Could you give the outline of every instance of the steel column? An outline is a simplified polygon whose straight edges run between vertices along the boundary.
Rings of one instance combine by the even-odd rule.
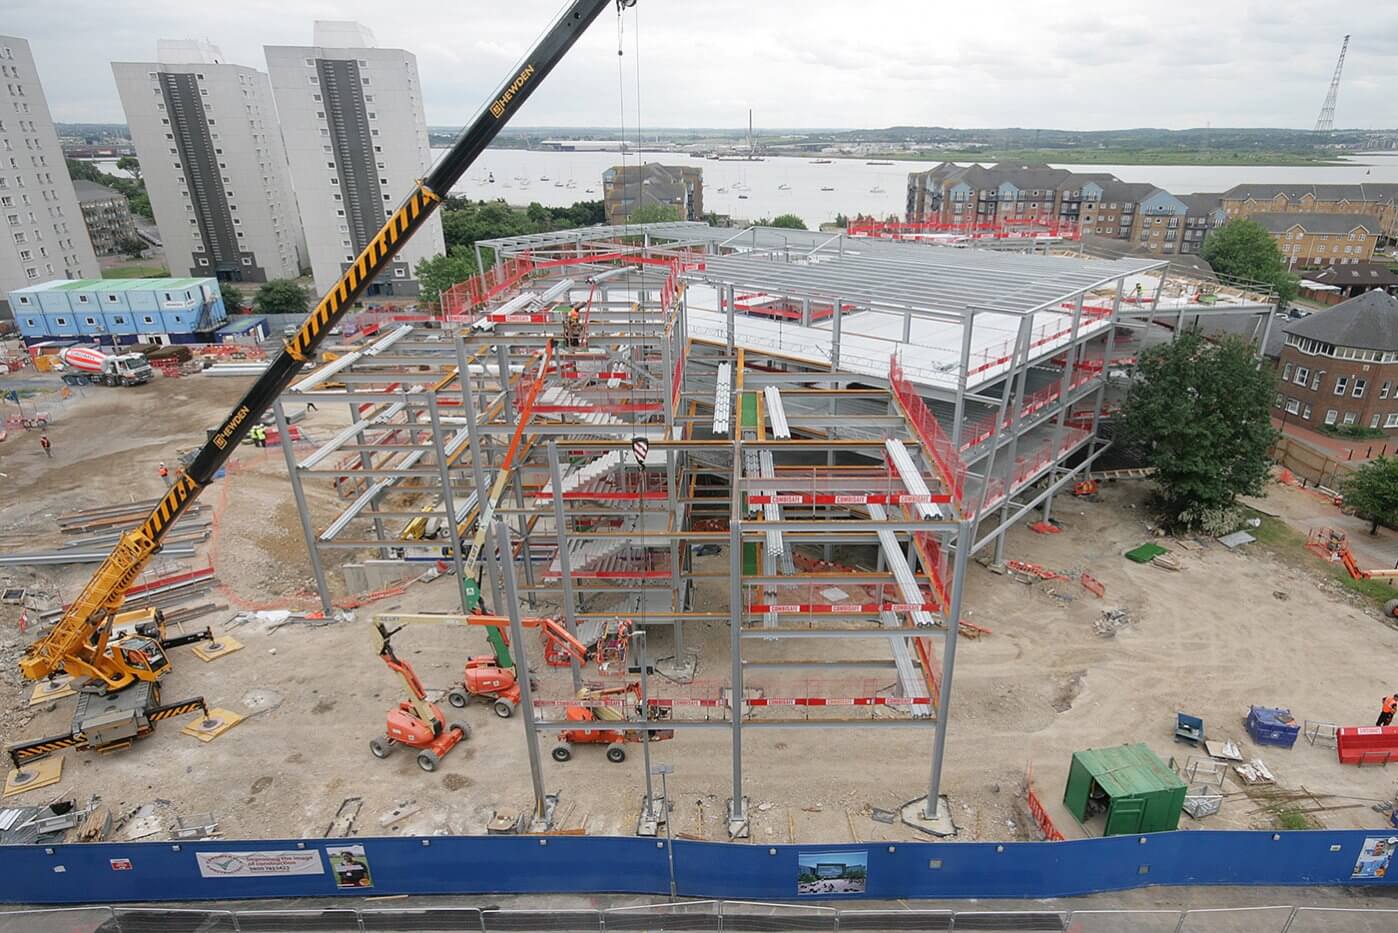
[[[551,480],[554,493],[552,500],[558,547],[565,622],[568,633],[576,639],[577,633],[576,610],[576,600],[572,576],[571,560],[566,539],[566,519],[562,489],[562,477],[556,441],[550,439],[547,446]],[[580,666],[577,658],[570,653],[570,665],[574,692],[581,688]]]
[[[458,378],[461,391],[463,415],[466,421],[468,436],[468,447],[471,453],[471,471],[477,494],[478,524],[484,516],[485,501],[491,487],[487,482],[484,472],[471,377],[467,361],[465,336],[457,336]],[[490,599],[487,606],[498,606],[500,584],[493,561],[484,561],[489,587]],[[481,587],[483,594],[486,588]]]
[[[953,568],[949,613],[946,621],[943,651],[943,669],[941,679],[928,796],[924,814],[927,819],[935,819],[937,813],[949,715],[950,702],[962,598],[972,542],[972,523],[964,520],[959,526]]]
[[[309,512],[292,446],[292,441],[282,402],[279,398],[273,403],[273,413],[290,480],[294,499],[307,548],[318,596],[324,613],[329,617],[333,609],[317,544],[315,532]]]
[[[840,363],[840,347],[842,328],[842,320],[843,302],[842,298],[836,298],[833,306],[831,355],[830,372],[838,371]]]
[[[1111,363],[1115,350],[1116,330],[1118,326],[1122,297],[1125,285],[1124,277],[1117,280],[1111,315],[1111,325],[1108,330],[1103,360],[1102,381],[1095,396],[1092,426],[1092,434],[1095,440],[1098,435],[1106,392],[1110,384]]]
[[[1070,341],[1065,351],[1065,367],[1060,379],[1058,404],[1059,409],[1052,437],[1052,455],[1056,461],[1061,445],[1069,408],[1069,396],[1071,389],[1073,372],[1076,366],[1080,349],[1077,342],[1080,329],[1085,293],[1081,292],[1077,295],[1071,327]],[[1044,501],[1043,520],[1047,521],[1051,518],[1052,494]],[[1010,491],[1007,486],[1007,496]]]
[[[958,386],[954,403],[954,411],[951,435],[952,449],[959,454],[965,409],[965,397],[967,390],[970,350],[976,309],[969,309],[962,329],[961,356],[958,371]]]
[[[735,334],[736,326],[735,318],[736,312],[734,286],[728,285],[720,293],[720,297],[727,302],[727,350],[730,357],[734,359],[736,342]]]
[[[1021,419],[1027,375],[1032,331],[1032,317],[1025,316],[1022,323],[1020,338],[1023,343],[1023,352],[1016,384],[1013,390],[1014,408],[1009,424],[1011,439],[1006,455],[1005,480],[1005,499],[1001,511],[999,526],[1001,530],[996,539],[994,559],[997,563],[1004,561],[1004,537],[1003,530],[1009,515],[1011,483],[1017,452],[1018,441],[1021,434]],[[992,478],[987,470],[982,491],[987,492]],[[1016,377],[1012,366],[1005,379],[1010,380]],[[992,447],[992,460],[999,443]]]
[[[503,581],[506,607],[510,623],[511,646],[521,693],[521,705],[535,801],[535,819],[542,819],[547,812],[537,737],[537,730],[524,632],[521,622],[511,552],[511,543],[508,529],[504,522],[495,521],[491,530],[495,546],[486,550],[491,553],[491,560],[499,562],[499,575]]]
[[[381,517],[377,515],[379,508],[376,495],[369,502],[368,507],[371,513],[375,513],[373,519],[375,536],[382,541],[385,537],[383,521]],[[372,456],[368,450],[362,448],[359,455],[361,469],[368,470],[373,469]],[[360,430],[355,436],[358,445],[363,448],[368,446],[365,430]],[[355,403],[350,403],[351,423],[356,423],[361,420]],[[389,559],[388,546],[380,547],[380,559]]]
[[[442,500],[447,512],[447,523],[452,552],[452,561],[457,580],[457,586],[461,612],[465,614],[471,611],[465,591],[466,579],[462,556],[462,547],[447,455],[444,447],[436,391],[431,391],[427,394],[429,418],[432,430],[434,455],[436,459],[442,490]],[[478,490],[477,501],[478,515],[483,514],[483,501]]]

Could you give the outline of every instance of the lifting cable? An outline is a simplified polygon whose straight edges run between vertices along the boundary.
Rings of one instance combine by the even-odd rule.
[[[638,264],[638,282],[633,290],[630,271],[626,272],[628,354],[617,352],[624,365],[629,362],[630,373],[622,373],[629,383],[628,398],[633,439],[633,450],[637,449],[636,441],[640,439],[641,421],[638,400],[638,367],[643,360],[637,360],[636,319],[642,307],[646,282],[646,265],[644,261]],[[641,120],[641,74],[639,32],[639,16],[637,11],[632,43],[635,57],[636,145],[636,196],[623,216],[623,239],[629,238],[632,212],[641,204],[644,189]],[[628,190],[626,166],[625,95],[624,41],[625,37],[623,9],[618,5],[618,79],[622,177],[621,194],[624,199]],[[646,527],[647,457],[637,457],[637,532],[643,535]],[[641,593],[638,607],[639,629],[645,633],[645,594]],[[649,569],[650,548],[644,545],[641,549],[641,565],[644,571]],[[645,259],[643,245],[641,260]],[[623,466],[623,491],[625,486]]]

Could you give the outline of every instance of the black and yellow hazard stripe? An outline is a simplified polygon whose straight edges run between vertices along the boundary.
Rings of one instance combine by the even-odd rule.
[[[330,327],[354,296],[374,278],[397,250],[400,241],[405,240],[415,228],[429,217],[435,204],[441,201],[440,196],[420,183],[403,204],[385,223],[345,271],[339,281],[325,295],[294,337],[285,344],[286,353],[301,363],[309,361],[308,355],[320,333]]]
[[[12,746],[6,749],[6,753],[16,765],[44,757],[56,751],[80,745],[85,742],[85,737],[80,733],[50,737]]]
[[[204,712],[207,716],[207,707],[203,698],[199,697],[153,709],[148,712],[147,717],[150,721],[158,721],[185,715],[195,712]]]
[[[157,541],[183,510],[185,506],[198,492],[198,484],[186,473],[181,473],[141,527],[142,533],[150,540]]]

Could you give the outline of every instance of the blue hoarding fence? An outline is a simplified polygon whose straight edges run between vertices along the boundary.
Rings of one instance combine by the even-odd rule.
[[[1271,906],[1236,908],[1114,910],[1110,909],[952,910],[799,908],[788,905],[717,901],[700,901],[606,909],[506,910],[457,907],[340,908],[269,910],[209,910],[103,907],[0,912],[0,933],[266,933],[291,930],[330,933],[637,933],[915,933],[931,931],[1052,931],[1078,933],[1349,933],[1391,933],[1398,925],[1398,909]]]
[[[1391,864],[1398,837],[1381,830],[1341,831],[1187,831],[1054,842],[966,842],[772,846],[673,840],[674,883],[679,896],[778,900],[846,898],[1049,898],[1158,885],[1392,885],[1398,877],[1398,864]],[[350,895],[607,893],[666,895],[671,887],[666,840],[624,837],[538,836],[436,836],[295,840],[216,840],[178,843],[140,842],[0,847],[0,903],[57,904]]]

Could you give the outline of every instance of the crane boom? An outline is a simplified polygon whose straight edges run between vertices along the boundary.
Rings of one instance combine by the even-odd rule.
[[[68,664],[72,673],[100,677],[111,690],[130,685],[133,676],[110,658],[104,633],[110,615],[121,607],[126,592],[156,552],[169,528],[210,483],[250,429],[306,364],[326,335],[416,231],[424,225],[445,196],[603,10],[614,3],[619,9],[635,5],[636,0],[573,0],[452,145],[357,256],[213,434],[143,523],[122,537],[54,627],[27,649],[19,664],[23,675],[31,680],[46,677]]]

